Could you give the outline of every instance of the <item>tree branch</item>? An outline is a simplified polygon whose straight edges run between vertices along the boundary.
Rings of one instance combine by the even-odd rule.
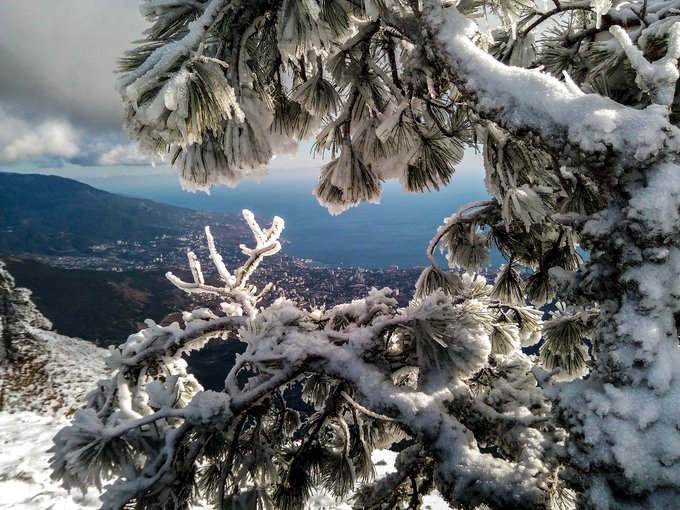
[[[453,7],[444,7],[436,0],[423,0],[424,12],[420,18],[423,28],[432,40],[432,44],[425,42],[446,66],[458,87],[474,100],[471,107],[482,117],[490,119],[514,134],[530,133],[549,149],[567,153],[570,146],[579,154],[611,158],[615,168],[653,162],[661,152],[668,156],[680,153],[680,130],[668,122],[666,109],[655,105],[639,110],[624,106],[608,98],[593,94],[577,95],[557,79],[537,71],[515,68],[504,65],[474,45],[470,39],[476,31],[475,26]],[[641,141],[638,132],[630,126],[648,126],[660,134],[654,142]],[[575,117],[579,120],[577,129],[574,122]],[[508,88],[508,79],[514,84]]]

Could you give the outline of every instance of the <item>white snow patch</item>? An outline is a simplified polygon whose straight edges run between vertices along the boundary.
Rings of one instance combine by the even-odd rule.
[[[0,495],[0,509],[33,510],[42,510],[49,508],[53,510],[96,509],[101,506],[96,489],[89,490],[84,494],[77,492],[69,494],[54,481],[50,479],[49,460],[50,454],[46,453],[52,444],[52,438],[59,428],[68,424],[64,419],[43,416],[30,412],[13,413],[0,412]]]
[[[633,191],[627,216],[640,222],[645,230],[652,235],[670,236],[680,228],[680,167],[673,163],[664,161],[659,163],[647,173],[648,179],[645,187],[638,185]]]

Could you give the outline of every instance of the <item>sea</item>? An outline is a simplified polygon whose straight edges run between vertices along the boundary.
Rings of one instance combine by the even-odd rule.
[[[164,174],[143,176],[133,179],[116,177],[80,179],[97,188],[123,195],[149,199],[167,204],[211,212],[238,213],[245,208],[249,209],[266,224],[275,214],[285,220],[285,254],[312,260],[317,264],[335,267],[361,267],[369,269],[395,267],[405,268],[427,265],[426,249],[438,226],[465,203],[488,198],[481,173],[475,174],[454,175],[449,185],[438,191],[419,193],[405,193],[397,181],[384,182],[380,204],[365,203],[334,216],[319,204],[312,192],[316,181],[312,178],[280,179],[264,179],[260,182],[244,181],[235,188],[223,186],[212,187],[209,194],[202,192],[189,192],[182,189],[175,175]],[[499,254],[493,254],[489,265],[497,267],[502,261]]]

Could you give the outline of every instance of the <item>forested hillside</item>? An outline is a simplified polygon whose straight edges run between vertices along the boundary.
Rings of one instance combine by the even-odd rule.
[[[85,338],[102,346],[123,341],[129,334],[136,332],[143,320],[148,317],[156,317],[159,321],[169,313],[191,303],[191,297],[170,285],[162,270],[148,271],[136,270],[121,272],[57,268],[33,260],[8,257],[4,259],[8,269],[20,285],[33,290],[33,299],[44,314],[49,317],[57,331],[64,335]]]
[[[76,181],[54,176],[0,173],[0,233],[0,251],[18,250],[45,254],[87,250],[96,244],[116,240],[138,240],[174,232],[174,225],[182,222],[189,211],[144,200],[124,197],[108,193]]]

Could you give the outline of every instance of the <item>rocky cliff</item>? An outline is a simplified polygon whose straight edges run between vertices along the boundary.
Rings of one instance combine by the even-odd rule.
[[[0,261],[0,411],[32,411],[42,414],[69,415],[80,406],[81,399],[105,371],[105,359],[108,352],[82,340],[63,336],[51,331],[52,324],[35,307],[28,289],[15,287],[14,278],[4,269],[4,264]]]

